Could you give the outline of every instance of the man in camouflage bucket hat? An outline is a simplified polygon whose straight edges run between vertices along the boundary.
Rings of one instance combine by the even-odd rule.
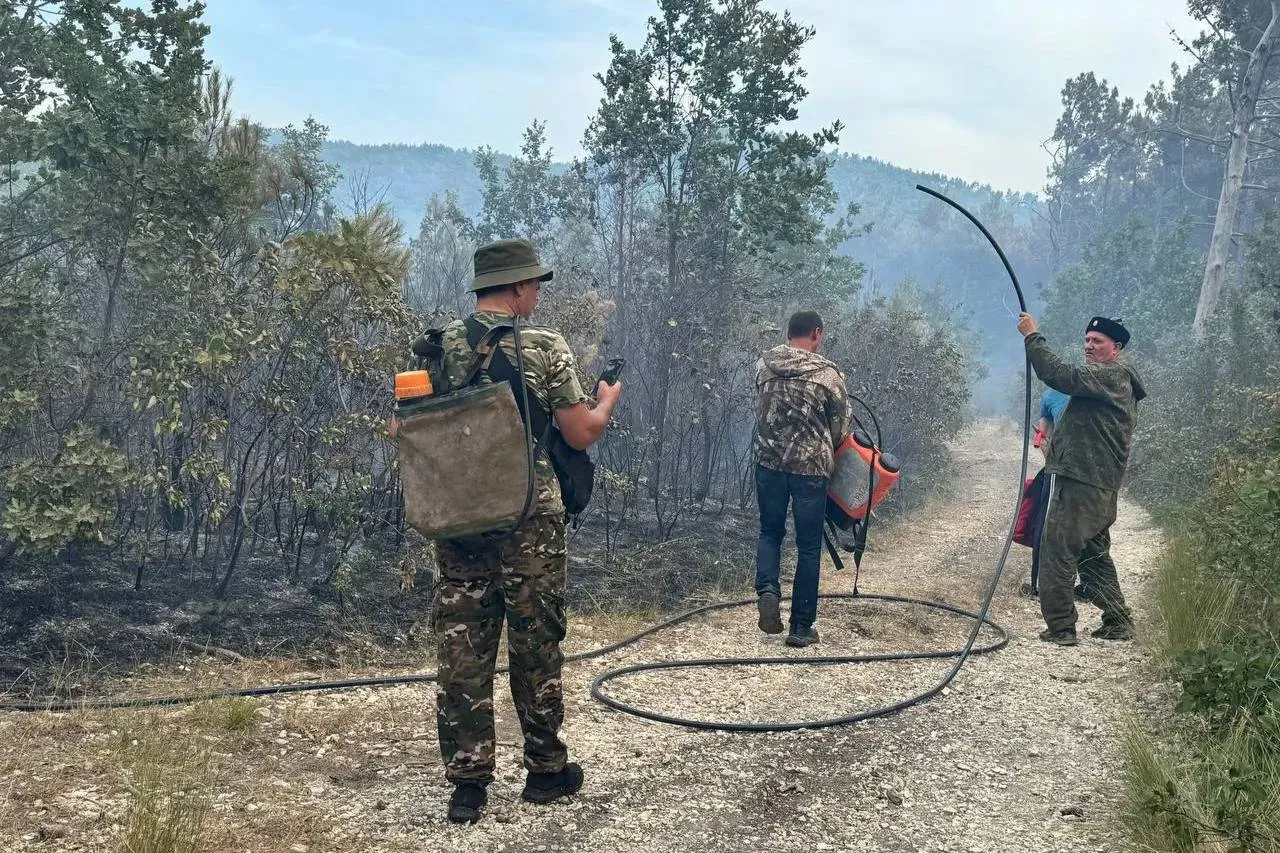
[[[850,416],[843,376],[833,362],[817,353],[823,337],[822,319],[815,311],[800,311],[789,318],[787,343],[765,352],[757,363],[755,381],[759,397],[754,448],[756,464],[755,476],[760,519],[756,581],[759,627],[768,634],[783,632],[780,611],[780,554],[789,502],[794,516],[797,559],[790,617],[789,646],[804,647],[817,642],[816,619],[822,533],[826,509],[828,480],[834,468],[834,450],[846,437]]]
[[[535,464],[536,509],[515,532],[439,542],[440,579],[436,618],[438,649],[438,732],[447,777],[455,786],[447,818],[455,824],[479,820],[495,770],[494,672],[503,620],[507,621],[511,691],[524,738],[524,765],[529,770],[522,798],[541,805],[577,792],[584,782],[581,766],[567,761],[567,749],[559,734],[564,712],[561,679],[563,656],[560,645],[565,636],[566,534],[564,511],[558,481],[544,451]],[[604,434],[622,386],[601,384],[598,402],[590,401],[578,380],[574,358],[563,336],[551,329],[521,326],[521,342],[529,400],[550,415],[570,446],[584,451]],[[475,278],[470,289],[478,299],[473,317],[487,329],[529,316],[535,308],[542,283],[551,280],[554,272],[540,264],[529,241],[504,239],[478,248],[474,256]],[[464,321],[453,321],[444,330],[445,369],[454,388],[461,384],[474,359]],[[516,364],[514,335],[505,333],[498,344],[510,364]]]
[[[1065,646],[1077,645],[1076,624],[1078,616],[1074,601],[1073,584],[1077,570],[1092,602],[1102,609],[1102,625],[1090,635],[1103,640],[1130,640],[1133,635],[1132,622],[1110,553],[1110,528],[1116,519],[1118,492],[1129,457],[1138,404],[1147,394],[1136,369],[1120,357],[1131,336],[1120,321],[1098,316],[1088,322],[1084,342],[1085,365],[1071,365],[1055,356],[1031,315],[1022,313],[1017,321],[1032,368],[1045,385],[1071,397],[1055,426],[1044,469],[1049,478],[1047,506],[1041,532],[1039,585],[1041,610],[1047,626],[1039,639]]]

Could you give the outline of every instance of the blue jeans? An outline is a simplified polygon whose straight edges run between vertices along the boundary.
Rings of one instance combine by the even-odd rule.
[[[797,565],[793,586],[790,625],[792,631],[809,629],[816,619],[822,533],[826,507],[828,479],[823,477],[791,474],[756,465],[755,478],[760,519],[760,531],[757,551],[755,588],[758,595],[765,592],[781,595],[780,580],[780,564],[781,548],[785,534],[787,509],[790,502],[794,521],[797,554]]]

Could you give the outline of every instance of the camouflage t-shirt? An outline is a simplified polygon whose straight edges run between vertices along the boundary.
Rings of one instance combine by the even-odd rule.
[[[757,363],[755,380],[759,398],[754,449],[757,463],[769,469],[810,476],[830,477],[834,466],[834,448],[845,438],[850,420],[848,400],[843,377],[836,365],[822,355],[786,345],[781,345],[764,353]]]
[[[531,395],[530,404],[540,406],[547,414],[588,400],[578,378],[574,357],[563,336],[553,330],[521,323],[521,337],[526,385]],[[468,343],[466,326],[461,319],[448,324],[443,331],[444,367],[451,385],[458,388],[464,380],[476,356]],[[558,514],[564,511],[559,485],[545,450],[539,454],[535,468],[536,514]],[[513,322],[512,316],[493,312],[477,312],[472,316],[488,328]],[[514,337],[510,331],[502,335],[499,345],[513,367],[517,364]],[[482,372],[476,382],[485,383],[492,381]]]

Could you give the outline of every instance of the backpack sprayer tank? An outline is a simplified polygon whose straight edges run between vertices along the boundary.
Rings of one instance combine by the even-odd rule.
[[[478,344],[466,381],[453,388],[443,370],[442,330],[431,329],[411,347],[420,368],[395,374],[395,407],[390,433],[396,440],[407,523],[428,539],[454,539],[513,529],[528,516],[534,495],[532,440],[509,382],[473,383],[480,369],[486,369],[502,333],[509,330],[515,335],[516,361],[524,368],[518,326],[513,325],[489,329]],[[519,383],[519,394],[527,394],[524,384]]]
[[[835,450],[835,467],[828,486],[828,519],[841,529],[850,530],[883,500],[900,476],[900,464],[894,456],[880,451],[864,430],[857,428]]]

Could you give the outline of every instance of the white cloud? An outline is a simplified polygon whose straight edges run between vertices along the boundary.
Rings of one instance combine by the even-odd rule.
[[[819,0],[794,0],[785,4],[799,20],[816,25],[818,32],[803,56],[811,96],[803,107],[801,124],[816,126],[837,117],[847,124],[841,147],[900,164],[1023,190],[1041,189],[1048,160],[1041,147],[1060,113],[1059,93],[1066,79],[1084,71],[1094,71],[1136,98],[1164,75],[1180,51],[1167,35],[1171,24],[1185,34],[1195,31],[1180,0],[1077,0],[1071,3],[994,0],[979,4],[922,0],[901,0],[896,3],[830,3]]]
[[[358,39],[350,36],[335,34],[326,29],[303,36],[301,40],[305,44],[327,49],[334,49],[346,53],[380,58],[395,61],[412,61],[415,57],[388,45]]]

